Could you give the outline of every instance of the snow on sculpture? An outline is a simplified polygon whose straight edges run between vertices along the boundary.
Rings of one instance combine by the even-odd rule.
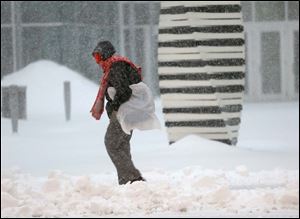
[[[242,107],[245,78],[245,61],[244,32],[240,2],[236,1],[197,1],[193,2],[185,1],[161,2],[159,29],[158,61],[159,65],[159,82],[164,116],[170,144],[190,134],[196,134],[206,138],[223,142],[234,146],[237,142]]]

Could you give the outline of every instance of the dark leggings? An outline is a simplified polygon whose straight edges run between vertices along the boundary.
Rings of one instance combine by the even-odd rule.
[[[117,171],[119,184],[125,184],[130,181],[133,181],[142,176],[138,169],[136,169],[133,163],[131,158],[130,147],[130,141],[132,134],[128,135],[124,133],[117,119],[115,114],[112,114],[110,120],[105,137],[105,145],[108,153],[112,161],[115,166]]]

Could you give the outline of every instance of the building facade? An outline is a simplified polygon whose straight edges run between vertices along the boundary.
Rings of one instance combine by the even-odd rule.
[[[247,49],[246,58],[246,100],[260,101],[271,100],[295,100],[299,98],[299,2],[293,1],[256,1],[242,2],[242,7],[245,25],[246,49]]]
[[[156,95],[159,95],[157,68],[157,43],[160,2],[128,2],[124,1],[80,2],[59,1],[59,2],[1,1],[1,79],[4,75],[14,72],[35,61],[42,59],[48,59],[67,66],[72,69],[81,73],[95,82],[99,81],[99,71],[91,56],[91,52],[99,40],[111,40],[120,54],[128,56],[135,62],[143,67],[144,80],[149,85]],[[251,101],[280,100],[297,100],[299,96],[299,1],[277,1],[266,2],[244,1],[242,5],[245,27],[246,45],[247,49],[246,100]]]

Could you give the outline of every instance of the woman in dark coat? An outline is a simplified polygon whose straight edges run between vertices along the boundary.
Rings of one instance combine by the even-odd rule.
[[[117,170],[119,184],[125,184],[129,182],[144,180],[139,170],[134,165],[131,157],[130,148],[130,141],[132,134],[132,130],[129,135],[124,132],[117,118],[117,112],[122,104],[129,100],[132,94],[132,91],[130,85],[141,82],[141,69],[134,65],[131,61],[124,57],[113,55],[115,54],[115,50],[112,44],[108,41],[103,41],[98,43],[93,52],[93,56],[95,60],[103,69],[103,75],[101,81],[101,85],[95,102],[91,110],[92,115],[95,119],[99,120],[104,109],[104,95],[107,100],[106,109],[110,122],[105,137],[105,145],[108,153]],[[109,95],[107,91],[107,87],[113,87],[115,90],[115,94],[113,100]]]

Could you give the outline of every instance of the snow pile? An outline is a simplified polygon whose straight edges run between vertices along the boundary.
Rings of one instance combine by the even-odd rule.
[[[64,114],[64,106],[63,85],[64,81],[70,81],[71,85],[71,107],[72,113],[80,113],[85,112],[89,113],[92,104],[97,93],[97,86],[95,83],[66,67],[55,63],[51,61],[47,61],[43,60],[32,63],[19,71],[4,77],[1,81],[1,86],[18,85],[27,87],[27,105],[28,109],[27,111],[29,116],[35,114]]]
[[[122,216],[138,214],[146,216],[167,212],[187,214],[191,212],[199,212],[210,210],[215,212],[220,210],[237,215],[245,214],[249,216],[257,216],[278,211],[288,211],[294,215],[299,214],[299,172],[278,170],[255,172],[248,172],[246,167],[238,167],[234,170],[229,171],[215,170],[209,170],[194,166],[175,171],[166,172],[162,170],[155,170],[144,173],[148,182],[137,182],[120,186],[116,184],[116,176],[112,174],[106,174],[76,177],[67,175],[59,171],[53,171],[45,178],[32,177],[15,170],[7,171],[1,177],[1,217],[72,217]]]

